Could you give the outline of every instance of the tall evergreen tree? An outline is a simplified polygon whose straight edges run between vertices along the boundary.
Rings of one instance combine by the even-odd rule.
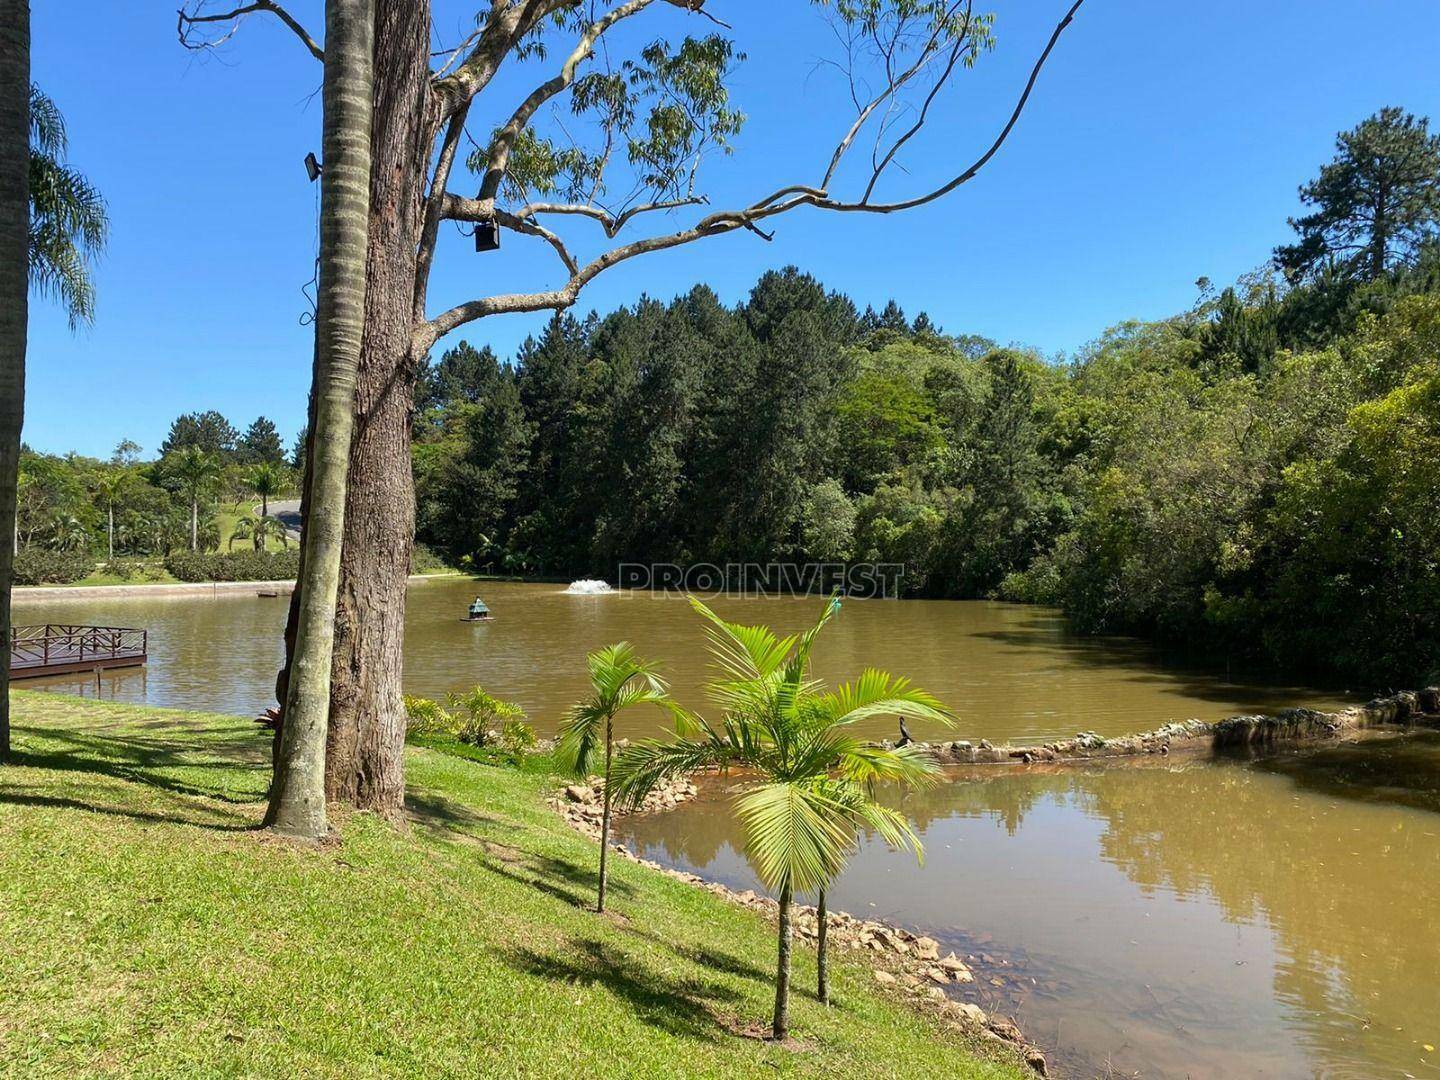
[[[1317,177],[1300,188],[1300,200],[1315,211],[1290,221],[1300,240],[1275,250],[1275,265],[1293,279],[1303,278],[1331,264],[1355,280],[1376,281],[1396,267],[1412,265],[1425,244],[1440,234],[1440,135],[1429,134],[1428,120],[1389,106],[1336,137],[1336,158],[1322,167]]]
[[[236,444],[236,459],[243,464],[278,464],[284,460],[285,455],[282,441],[274,423],[262,415],[251,423],[244,434],[240,436]]]
[[[162,458],[176,451],[187,448],[194,448],[227,460],[234,454],[239,433],[222,414],[214,410],[183,414],[173,420],[166,438],[159,449]]]

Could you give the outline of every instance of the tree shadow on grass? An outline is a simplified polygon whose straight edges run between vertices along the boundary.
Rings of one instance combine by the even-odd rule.
[[[504,962],[523,973],[573,985],[602,986],[624,1002],[642,1022],[671,1034],[713,1043],[729,1029],[718,1009],[739,1000],[740,994],[720,984],[688,978],[678,979],[667,977],[608,944],[592,939],[571,939],[567,955],[551,955],[524,948],[508,950],[501,955]]]
[[[187,825],[222,832],[244,832],[253,830],[259,822],[222,810],[205,808],[202,804],[176,805],[172,813],[101,803],[98,791],[91,798],[74,798],[40,793],[36,786],[24,786],[7,783],[0,787],[0,804],[76,810],[158,824]],[[212,819],[205,816],[206,810],[217,817],[228,816],[234,819],[230,821]]]
[[[598,866],[584,866],[559,858],[526,852],[518,857],[486,858],[486,868],[523,886],[535,889],[578,908],[594,909],[598,884]],[[617,879],[611,874],[606,888],[611,896],[633,897],[636,891],[633,885]]]
[[[442,795],[432,790],[407,787],[405,798],[405,809],[411,822],[438,837],[476,840],[475,836],[463,830],[467,827],[504,824],[499,818],[478,812],[471,805]]]
[[[255,805],[265,800],[265,782],[254,775],[268,771],[268,760],[245,760],[229,756],[214,758],[218,748],[209,744],[188,747],[172,738],[160,739],[114,734],[98,735],[45,727],[41,728],[15,728],[17,734],[34,735],[52,745],[46,749],[13,748],[8,762],[15,765],[55,771],[105,776],[174,794],[201,798],[238,806]],[[201,774],[192,780],[176,774],[199,774],[216,773],[227,782],[208,782]]]
[[[147,821],[239,832],[256,826],[240,809],[265,801],[264,783],[252,774],[267,769],[264,762],[212,756],[224,751],[210,742],[187,747],[173,736],[163,739],[116,733],[97,734],[47,727],[16,727],[16,734],[39,744],[43,749],[15,746],[6,765],[76,775],[72,781],[23,786],[13,782],[13,774],[0,776],[0,803],[75,809]],[[114,800],[118,793],[101,785],[85,785],[84,776],[112,779],[182,798],[171,800],[164,809],[132,808]]]

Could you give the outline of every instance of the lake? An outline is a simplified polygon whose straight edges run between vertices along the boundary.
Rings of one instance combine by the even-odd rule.
[[[925,865],[869,836],[830,893],[833,908],[922,930],[973,963],[977,982],[956,996],[1012,1018],[1071,1076],[1214,1077],[1402,1077],[1440,1074],[1440,1016],[1440,734],[1362,741],[1253,763],[1229,761],[1092,768],[1019,767],[955,773],[953,781],[899,800],[924,841]],[[665,815],[618,820],[619,837],[642,855],[738,888],[759,888],[729,811],[730,782],[704,783],[700,798]]]
[[[948,738],[1030,740],[1071,736],[1083,729],[1111,736],[1152,728],[1172,718],[1217,719],[1240,712],[1272,710],[1290,705],[1338,706],[1348,695],[1273,684],[1186,666],[1133,639],[1086,637],[1069,632],[1057,611],[990,602],[848,600],[823,635],[816,656],[817,676],[836,680],[870,665],[906,675],[959,713],[960,724]],[[701,707],[708,664],[702,622],[681,597],[643,593],[595,596],[568,595],[558,585],[481,582],[449,578],[413,583],[406,614],[406,692],[432,698],[481,684],[494,695],[522,703],[540,733],[552,733],[563,711],[585,690],[584,652],[618,640],[630,640],[642,654],[661,662],[682,702]],[[112,672],[99,680],[101,697],[253,716],[271,704],[288,599],[245,595],[68,600],[58,597],[16,606],[16,624],[50,621],[141,627],[150,631],[150,661],[145,669]],[[723,617],[797,632],[812,623],[824,603],[818,598],[719,598],[712,604]],[[27,682],[29,688],[95,694],[93,676]],[[659,712],[622,716],[620,733],[631,736],[656,732]],[[491,606],[494,621],[468,624],[460,619],[476,592]],[[895,737],[889,722],[875,721],[866,734]]]

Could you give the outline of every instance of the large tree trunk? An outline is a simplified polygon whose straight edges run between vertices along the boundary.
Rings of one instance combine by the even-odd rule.
[[[370,188],[374,0],[326,0],[322,205],[314,398],[315,412],[309,515],[304,532],[304,567],[297,585],[297,633],[288,679],[278,760],[266,822],[281,833],[314,839],[327,832],[325,765],[335,619],[346,506],[346,484],[354,418],[355,390],[365,322],[366,260]]]
[[[429,89],[429,4],[412,0],[379,0],[377,7],[371,197],[365,331],[355,403],[356,427],[349,468],[345,529],[336,619],[325,786],[331,799],[393,815],[403,806],[405,717],[401,697],[405,593],[413,541],[414,499],[410,451],[413,386],[423,359],[412,350],[414,288],[422,220],[421,199],[436,127]]]
[[[16,531],[18,468],[23,416],[28,315],[30,18],[28,0],[0,0],[0,536]],[[10,755],[9,683],[11,607],[14,547],[0,543],[0,760]]]

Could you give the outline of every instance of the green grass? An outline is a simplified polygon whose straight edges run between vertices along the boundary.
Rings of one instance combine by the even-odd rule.
[[[223,553],[233,550],[247,550],[253,548],[253,542],[249,539],[239,539],[231,546],[229,539],[234,532],[241,517],[259,515],[259,499],[254,499],[253,504],[248,500],[220,509],[216,516],[219,540],[219,546],[215,550]],[[291,541],[288,546],[279,538],[271,536],[265,539],[265,550],[275,552],[295,548],[295,542]]]
[[[774,945],[771,929],[755,914],[623,859],[613,863],[612,916],[592,914],[594,849],[543,804],[555,781],[539,772],[489,766],[423,747],[409,750],[411,823],[401,830],[366,813],[343,820],[339,842],[315,851],[280,842],[254,831],[263,806],[268,738],[245,720],[17,691],[14,696],[16,761],[0,768],[0,1071],[11,1075],[552,1077],[801,1075],[839,1077],[1019,1077],[1016,1067],[980,1060],[959,1034],[878,995],[866,970],[846,956],[835,965],[836,1006],[826,1010],[812,999],[813,953],[799,948],[793,1011],[798,1048],[780,1048],[733,1032],[769,1016]]]

